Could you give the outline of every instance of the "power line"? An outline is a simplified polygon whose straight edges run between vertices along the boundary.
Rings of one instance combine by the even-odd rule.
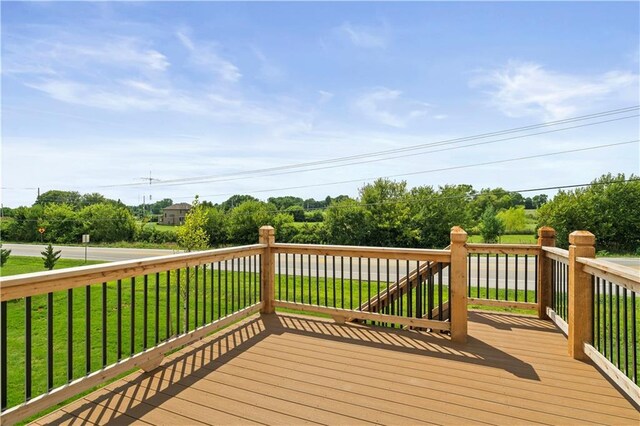
[[[395,178],[430,173],[468,168],[489,165],[539,158],[576,152],[580,152],[593,150],[635,143],[640,141],[639,139],[621,142],[574,149],[534,155],[478,163],[440,168],[383,176],[368,177],[338,181],[287,187],[245,191],[243,192],[248,194],[255,193],[274,192],[286,190],[299,189],[304,189],[309,188],[359,182],[381,178]],[[201,197],[216,197],[220,196],[233,195],[233,193],[222,193],[218,194],[212,194],[204,195]],[[177,197],[177,199],[183,198],[187,197]]]
[[[436,146],[446,145],[514,133],[552,126],[587,120],[626,113],[639,110],[640,105],[636,105],[628,107],[604,111],[596,113],[559,120],[486,133],[420,144],[399,148],[374,152],[301,163],[280,166],[268,168],[251,170],[219,175],[213,175],[165,180],[163,185],[172,183],[187,182],[196,180],[213,179],[235,176],[260,174],[265,173],[300,168],[304,168],[318,165],[349,161],[366,158],[383,156],[397,153],[414,151]],[[126,184],[117,184],[100,186],[101,188],[116,187],[123,187],[140,186],[140,183],[130,183]]]
[[[432,149],[427,151],[404,154],[381,158],[377,158],[368,160],[310,168],[302,170],[293,170],[271,173],[261,174],[256,177],[263,177],[284,175],[314,171],[364,164],[401,158],[411,157],[433,153],[460,149],[491,144],[547,134],[568,130],[623,120],[640,116],[637,114],[629,116],[620,117],[613,119],[577,125],[563,128],[516,136],[456,146],[436,149]],[[167,186],[179,186],[196,184],[226,182],[251,179],[256,176],[240,176],[240,177],[208,179],[195,181],[169,183],[157,185],[162,187]]]

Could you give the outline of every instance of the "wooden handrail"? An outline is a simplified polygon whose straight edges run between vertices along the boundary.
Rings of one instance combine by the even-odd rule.
[[[536,255],[540,254],[540,246],[533,244],[497,244],[475,243],[467,243],[467,252],[470,253],[493,254],[517,254]]]
[[[250,245],[196,252],[154,257],[63,269],[63,270],[39,272],[5,277],[0,277],[0,302],[58,291],[130,277],[166,271],[179,268],[196,266],[207,263],[227,260],[241,256],[249,256],[263,253],[266,245],[262,244]]]
[[[568,259],[568,250],[563,249],[555,247],[543,246],[542,249],[543,252],[554,254],[561,257]]]
[[[640,292],[640,272],[632,268],[616,264],[612,262],[600,259],[595,259],[579,257],[575,261],[583,265],[582,270],[587,273],[614,283],[637,293]]]
[[[448,263],[450,260],[450,250],[445,250],[423,249],[401,248],[372,247],[326,245],[292,244],[276,243],[270,247],[272,248],[272,253],[295,254],[303,254],[337,256],[350,257],[368,257],[372,258],[423,261],[431,261]]]

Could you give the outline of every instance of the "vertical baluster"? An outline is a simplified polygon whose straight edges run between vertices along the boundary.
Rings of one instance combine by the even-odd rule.
[[[258,290],[260,295],[260,300],[262,300],[262,286],[258,286]],[[258,255],[258,264],[261,265],[262,265],[261,260],[262,255]],[[262,270],[260,272],[262,275]]]
[[[525,303],[528,302],[528,256],[526,253],[524,259],[525,259],[524,264],[525,269],[524,270],[524,285],[525,289],[524,298]]]
[[[226,260],[224,261],[225,268],[224,266],[225,277],[224,275],[225,287],[224,295],[225,303],[225,316],[229,315],[228,308],[228,298],[229,300],[228,293],[228,261]]]
[[[29,401],[31,399],[32,391],[32,320],[32,301],[31,297],[26,297],[25,300],[25,401]]]
[[[325,302],[324,306],[328,307],[328,276],[327,272],[328,268],[327,263],[327,257],[325,254],[324,259],[324,302]]]
[[[7,408],[7,366],[8,362],[7,353],[7,309],[8,305],[6,301],[2,301],[0,304],[0,410],[3,411]],[[49,304],[49,312],[52,312],[52,303]],[[53,365],[52,361],[48,364],[51,366]]]
[[[207,267],[206,263],[202,265],[203,288],[202,289],[202,323],[200,324],[205,325],[207,322],[206,316],[207,306],[206,302],[207,290]]]
[[[176,335],[181,335],[181,326],[180,322],[181,310],[180,300],[181,292],[181,269],[177,269],[176,272]]]
[[[603,297],[602,304],[602,325],[603,345],[602,352],[605,357],[607,357],[608,348],[607,339],[608,335],[607,330],[607,301],[606,280],[600,280],[602,284],[602,293]]]
[[[160,317],[159,313],[160,309],[160,274],[158,271],[155,276],[155,308],[154,335],[155,345],[158,345],[159,341],[160,341],[159,336],[159,327]]]
[[[468,289],[467,289],[469,299],[471,296],[471,284],[472,276],[471,271],[472,255],[470,252],[467,256],[468,276],[468,280],[467,278],[468,284]]]
[[[277,260],[278,266],[277,264],[278,278],[278,299],[283,301],[282,296],[282,281],[281,260],[281,253],[277,253]]]
[[[286,261],[285,266],[285,275],[286,279],[285,283],[286,287],[285,291],[286,295],[286,301],[289,301],[289,273],[288,269],[289,261],[289,254],[285,254]]]
[[[407,317],[411,317],[412,315],[412,293],[411,289],[409,276],[410,274],[410,263],[407,259],[406,264],[406,286],[407,302],[407,306],[406,313]]]
[[[231,259],[231,313],[235,312],[235,259]]]
[[[419,317],[422,311],[421,300],[422,282],[422,278],[420,274],[420,262],[416,260],[416,278],[415,276],[416,284],[415,313],[415,317]]]
[[[499,269],[500,271],[499,264],[499,254],[495,254],[495,299],[498,300],[499,298]],[[449,266],[449,276],[451,273],[451,269]]]
[[[371,276],[371,258],[367,258],[367,294],[368,312],[371,312],[371,279],[370,274]]]
[[[377,292],[377,299],[376,312],[381,313],[381,309],[380,286],[380,258],[376,259],[376,272]]]
[[[106,367],[107,363],[107,301],[107,283],[103,281],[102,286],[102,322],[102,333],[101,337],[102,351],[102,368]]]
[[[194,312],[193,319],[194,317],[193,326],[194,329],[198,327],[198,310],[199,304],[198,300],[199,288],[199,267],[197,264],[194,268]],[[187,332],[189,329],[187,326]]]
[[[214,286],[215,279],[215,275],[214,264],[212,261],[210,264],[210,318],[210,322],[213,322],[215,319],[215,284]],[[219,310],[219,306],[218,304],[218,308]]]
[[[171,318],[170,311],[171,311],[170,306],[170,278],[171,272],[166,270],[166,307],[165,330],[165,338],[168,340],[171,334],[170,329],[170,316]]]
[[[628,341],[628,315],[627,302],[628,304],[627,288],[623,288],[623,304],[624,308],[623,312],[624,322],[624,371],[627,376],[629,376],[628,353],[629,348]]]
[[[402,317],[402,292],[400,284],[400,262],[398,258],[396,261],[396,281],[397,285],[396,290],[396,298],[398,302],[397,314]]]
[[[300,279],[301,283],[300,288],[300,303],[304,303],[304,259],[303,254],[300,254]]]
[[[85,372],[88,376],[91,370],[91,297],[90,286],[85,286],[85,319],[86,323],[85,332]]]
[[[335,256],[332,256],[332,297],[333,303],[332,305],[335,309],[336,305],[336,273]]]
[[[538,255],[535,255],[534,258],[534,302],[538,304],[538,289],[537,285],[538,281]]]
[[[311,305],[312,303],[312,291],[311,264],[311,256],[310,253],[307,257],[308,269],[308,304]]]
[[[320,268],[319,261],[319,255],[316,255],[316,303],[317,305],[321,305],[320,298],[320,287],[319,272]]]
[[[514,267],[515,277],[514,276],[515,284],[515,300],[517,303],[518,299],[518,272],[519,268],[518,259],[518,254],[515,254],[515,263]]]
[[[594,347],[598,350],[600,350],[600,313],[600,282],[599,278],[594,276],[593,278],[594,288],[594,318],[593,337]]]
[[[67,381],[70,382],[73,380],[73,289],[68,289],[67,292]]]
[[[242,307],[246,307],[247,305],[247,278],[246,257],[242,257],[242,280],[243,278],[242,286],[243,302]]]
[[[508,282],[509,272],[508,274],[509,268],[509,255],[507,254],[505,254],[505,299],[503,300],[508,300]]]
[[[476,297],[478,298],[482,297],[480,295],[481,284],[480,286],[480,253],[477,253],[476,256]]]
[[[293,289],[292,287],[293,295],[293,302],[296,303],[296,268],[296,255],[294,254],[292,255],[293,259],[293,266],[292,264],[293,270]]]
[[[358,308],[361,312],[362,308],[362,257],[358,257]]]
[[[130,284],[131,296],[131,300],[130,307],[131,305],[130,318],[130,356],[133,356],[135,352],[135,288],[136,278],[132,276]]]
[[[147,337],[148,333],[148,275],[144,275],[143,280],[143,350],[146,350],[148,346],[148,341]]]
[[[386,258],[386,291],[387,295],[386,300],[386,312],[387,314],[391,314],[391,309],[392,305],[390,293],[390,260]]]
[[[485,280],[486,294],[486,299],[490,299],[489,277],[490,261],[490,255],[486,254]]]
[[[53,315],[54,308],[53,301],[53,293],[47,293],[47,391],[52,390],[54,385],[53,376],[54,378],[53,363],[54,346],[53,341],[53,328],[54,324]],[[6,376],[4,379],[0,379],[0,382],[6,383]],[[6,337],[6,329],[1,333]],[[3,348],[6,348],[6,342],[2,343]],[[6,320],[2,319],[3,324],[6,324]],[[3,389],[3,395],[6,393]],[[4,365],[5,369],[6,365]]]
[[[218,318],[219,320],[222,316],[222,264],[219,260],[219,262],[217,262],[218,280],[217,279],[218,287]],[[226,292],[225,294],[225,300],[226,298]],[[226,275],[226,270],[225,273]]]
[[[609,345],[610,343],[609,349],[610,357],[609,359],[612,363],[614,359],[613,344],[614,337],[613,332],[613,291],[612,282],[608,280],[608,286],[609,308],[609,332],[610,340]]]
[[[429,319],[433,319],[433,311],[435,307],[434,304],[435,300],[434,291],[435,280],[434,279],[434,273],[435,263],[430,262],[427,269],[429,274],[428,289],[427,311]]]
[[[438,320],[443,321],[443,284],[442,280],[443,272],[443,268],[442,263],[439,262],[438,265]],[[487,257],[487,263],[488,261],[488,255]]]
[[[637,363],[637,347],[638,343],[636,314],[636,302],[637,294],[633,291],[631,291],[631,311],[632,343],[631,347],[633,348],[632,355],[632,366],[633,370],[632,377],[633,382],[637,385],[638,384]]]
[[[616,355],[616,367],[620,368],[620,359],[621,361],[620,352],[620,312],[620,288],[617,284],[615,287],[616,301],[616,350],[617,348]]]
[[[342,255],[340,258],[340,268],[341,288],[341,308],[343,309],[345,308],[344,303],[345,294],[344,283],[344,258]]]
[[[121,279],[117,279],[117,321],[116,325],[117,329],[117,359],[119,362],[122,358],[122,283]]]

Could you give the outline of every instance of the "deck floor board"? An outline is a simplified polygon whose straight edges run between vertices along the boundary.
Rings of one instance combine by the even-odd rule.
[[[464,345],[454,343],[444,334],[392,329],[351,324],[340,325],[326,319],[286,314],[254,316],[183,349],[166,358],[158,369],[148,373],[138,372],[117,381],[38,420],[35,424],[146,424],[389,424],[393,425],[442,424],[640,424],[640,413],[590,364],[568,358],[566,339],[550,322],[526,316],[472,311],[469,315],[469,342]]]

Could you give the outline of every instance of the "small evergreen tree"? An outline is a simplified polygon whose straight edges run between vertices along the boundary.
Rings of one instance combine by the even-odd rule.
[[[59,259],[61,255],[61,250],[54,251],[50,242],[43,252],[41,252],[44,263],[44,267],[49,270],[52,270]]]
[[[498,218],[493,207],[490,204],[485,210],[481,217],[481,222],[480,226],[481,234],[485,243],[495,243],[498,241],[498,237],[504,232],[504,225],[502,221]]]
[[[5,249],[3,249],[1,243],[0,245],[0,267],[4,266],[10,256],[11,250]]]

